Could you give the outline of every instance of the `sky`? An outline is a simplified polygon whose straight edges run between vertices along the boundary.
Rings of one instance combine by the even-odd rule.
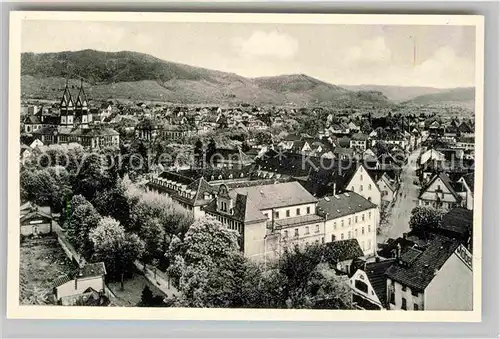
[[[449,26],[351,25],[199,23],[123,22],[112,22],[25,20],[22,26],[22,51],[39,53],[93,49],[103,51],[134,51],[149,54],[164,60],[233,73],[247,77],[270,76],[285,74],[305,74],[333,84],[352,85],[371,84],[405,86],[420,86],[445,88],[475,86],[475,28],[471,26]]]

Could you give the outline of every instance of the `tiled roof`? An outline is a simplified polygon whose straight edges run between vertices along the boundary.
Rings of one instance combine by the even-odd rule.
[[[358,194],[353,192],[346,192],[346,193],[325,197],[319,200],[317,207],[318,214],[325,216],[329,220],[364,211],[370,209],[376,208],[377,206]]]
[[[41,124],[41,121],[39,117],[35,115],[30,115],[26,117],[24,121],[25,124]]]
[[[433,279],[436,272],[440,270],[443,265],[457,248],[460,244],[459,241],[443,237],[436,237],[418,257],[414,258],[412,257],[413,261],[409,263],[397,263],[391,266],[386,272],[387,277],[389,278],[419,291],[423,291]]]
[[[453,232],[458,234],[461,236],[465,235],[472,230],[473,220],[473,211],[467,209],[462,207],[458,207],[451,210],[446,214],[443,217],[438,227],[440,229]]]
[[[366,135],[362,133],[354,133],[351,137],[352,140],[364,141],[368,140],[369,137]]]
[[[386,270],[396,261],[393,259],[389,259],[378,262],[367,263],[364,271],[367,275],[368,279],[378,298],[384,307],[386,307],[387,299],[387,279],[385,275]]]
[[[317,199],[308,192],[303,186],[296,182],[288,182],[286,183],[282,183],[267,185],[247,187],[243,187],[234,189],[234,193],[239,194],[246,195],[255,205],[260,210],[312,203],[317,202]]]
[[[53,287],[58,287],[72,280],[68,275],[64,275],[57,278],[53,281]]]
[[[344,261],[359,258],[364,256],[363,252],[357,240],[358,239],[350,239],[346,240],[342,240],[331,242],[324,244],[325,248],[325,256],[324,258],[326,262],[336,265],[338,263]]]
[[[458,202],[462,199],[461,198],[457,193],[454,187],[453,186],[451,181],[447,174],[446,175],[443,171],[433,177],[429,182],[422,190],[419,196],[419,200],[423,195],[433,184],[437,179],[441,179],[441,180],[446,187]]]

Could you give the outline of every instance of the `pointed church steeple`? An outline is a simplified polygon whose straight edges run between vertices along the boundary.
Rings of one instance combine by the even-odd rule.
[[[60,104],[61,110],[67,111],[69,110],[73,110],[74,106],[74,105],[68,85],[68,81],[66,78],[66,83],[65,87],[61,100]]]
[[[88,106],[87,98],[83,87],[83,80],[81,79],[80,87],[78,95],[76,101],[76,105],[77,109],[87,110]]]

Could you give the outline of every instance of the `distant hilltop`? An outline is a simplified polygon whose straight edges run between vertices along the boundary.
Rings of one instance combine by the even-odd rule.
[[[248,78],[234,74],[206,69],[162,60],[146,54],[126,51],[120,52],[103,52],[92,50],[83,50],[74,52],[45,53],[41,54],[23,53],[21,58],[22,90],[23,97],[44,99],[53,97],[56,91],[64,87],[65,78],[74,79],[83,78],[89,97],[104,99],[117,98],[140,100],[154,100],[184,103],[240,103],[281,105],[292,104],[303,106],[322,104],[339,104],[349,106],[389,106],[394,104],[381,93],[363,92],[353,91],[327,83],[303,74],[284,75],[272,77]]]
[[[113,52],[104,52],[88,49],[80,51],[36,54],[32,53],[23,53],[21,58],[22,94],[24,98],[51,99],[64,87],[66,79],[73,83],[82,78],[89,97],[97,99],[123,99],[160,101],[189,104],[213,103],[220,104],[234,104],[238,103],[305,106],[316,105],[337,105],[374,108],[381,107],[388,107],[401,100],[401,96],[394,96],[394,92],[413,94],[403,95],[405,102],[415,99],[425,104],[425,94],[442,94],[448,90],[424,91],[414,90],[410,87],[362,85],[364,86],[342,86],[331,84],[303,74],[293,74],[268,77],[248,78],[232,73],[218,71],[162,60],[147,54],[129,51]],[[428,99],[430,103],[437,103],[440,96]]]

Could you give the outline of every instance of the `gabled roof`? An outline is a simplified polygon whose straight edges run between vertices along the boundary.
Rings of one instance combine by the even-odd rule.
[[[366,135],[360,132],[356,133],[354,133],[351,137],[352,140],[363,141],[365,141],[369,139],[370,138]]]
[[[465,182],[469,188],[472,192],[473,195],[474,193],[474,184],[475,180],[474,175],[475,175],[473,171],[472,173],[466,174],[462,176]]]
[[[37,218],[46,218],[51,220],[52,218],[52,216],[51,215],[39,210],[32,210],[21,216],[20,219],[21,224],[25,221],[30,219]]]
[[[433,279],[436,271],[439,271],[443,265],[459,246],[460,242],[456,240],[437,236],[427,247],[421,254],[413,258],[418,253],[412,253],[412,261],[409,263],[397,263],[388,268],[386,272],[387,277],[409,287],[418,291],[424,291],[425,289]]]
[[[379,300],[385,309],[387,306],[387,279],[385,275],[386,270],[395,262],[395,259],[389,259],[378,262],[367,263],[364,272],[366,273],[367,277]]]
[[[451,210],[446,214],[443,217],[441,221],[438,226],[438,228],[447,231],[453,232],[460,236],[464,236],[468,234],[472,231],[473,219],[473,211],[467,209],[462,207],[458,207]]]
[[[54,280],[52,286],[54,287],[58,287],[72,280],[67,274],[59,277]]]
[[[358,258],[363,257],[363,252],[359,244],[357,239],[348,239],[346,240],[340,240],[331,242],[324,244],[325,248],[325,255],[324,260],[329,263],[335,265],[340,262],[347,260],[352,260]]]
[[[434,182],[440,179],[441,181],[458,202],[462,199],[461,198],[456,191],[455,186],[454,188],[453,183],[445,172],[441,172],[437,174],[436,174],[422,190],[419,196],[419,200],[421,198],[424,193],[428,190],[430,186],[434,184]]]
[[[39,116],[35,115],[29,115],[25,118],[24,123],[27,124],[40,124],[42,123]]]

